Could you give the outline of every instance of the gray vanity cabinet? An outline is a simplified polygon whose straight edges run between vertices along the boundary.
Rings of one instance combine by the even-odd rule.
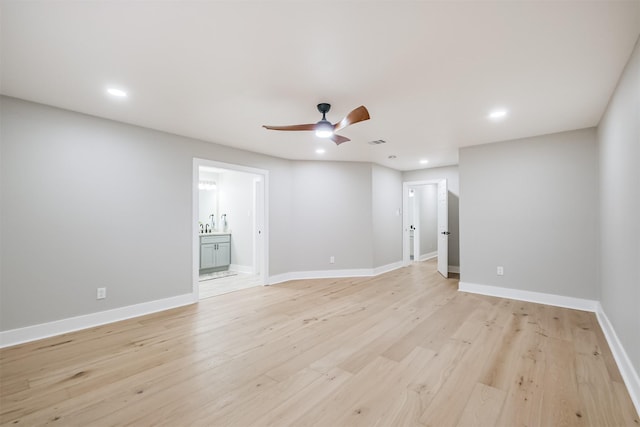
[[[204,235],[200,236],[200,271],[216,271],[227,270],[230,264],[231,258],[230,245],[231,237],[228,233],[224,235]]]

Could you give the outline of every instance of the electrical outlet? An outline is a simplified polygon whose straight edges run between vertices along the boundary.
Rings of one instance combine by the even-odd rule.
[[[329,264],[334,264],[335,262],[335,258],[334,256],[330,256],[329,262],[331,263]]]
[[[96,299],[105,299],[106,297],[106,288],[104,287],[100,288],[97,288],[97,295]]]
[[[503,266],[497,266],[497,275],[499,276],[503,276],[504,274],[504,270]]]

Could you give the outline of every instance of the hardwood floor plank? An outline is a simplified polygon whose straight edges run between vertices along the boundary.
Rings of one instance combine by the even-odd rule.
[[[526,319],[522,310],[518,310],[515,306],[509,306],[509,316],[506,318],[501,335],[495,342],[495,351],[485,362],[480,380],[483,384],[506,391],[510,387],[512,379],[512,374],[520,358],[522,342],[526,339],[524,331]]]
[[[331,425],[366,426],[376,425],[389,414],[394,412],[395,401],[406,390],[416,373],[425,370],[430,365],[435,354],[433,350],[416,347],[410,354],[390,371],[384,388],[378,387],[361,390],[352,410],[344,413],[339,418],[332,420]],[[417,418],[412,422],[418,422]]]
[[[575,352],[572,343],[555,337],[550,337],[547,343],[546,352],[554,356],[545,358],[544,375],[542,380],[543,392],[540,420],[540,426],[552,425],[560,427],[585,425],[585,421],[581,415],[583,411],[581,407],[578,391],[576,372]]]
[[[546,340],[536,331],[530,328],[522,333],[524,339],[520,341],[517,353],[514,357],[517,362],[509,365],[509,370],[504,373],[504,378],[508,386],[505,390],[507,394],[500,416],[496,425],[506,427],[527,425],[528,426],[543,426],[542,402],[544,391],[542,382],[547,354],[545,346]]]
[[[457,424],[457,427],[481,427],[495,425],[502,408],[506,393],[501,390],[487,386],[481,383],[476,383],[462,414]]]
[[[640,426],[640,418],[635,410],[627,389],[624,384],[620,382],[614,381],[613,384],[615,394],[620,404],[622,411],[619,416],[624,420],[624,425],[633,426]]]
[[[412,328],[403,336],[394,343],[383,353],[385,357],[398,361],[403,359],[417,346],[422,345],[433,349],[437,351],[446,340],[465,318],[469,316],[471,311],[475,308],[471,298],[467,298],[465,294],[458,294],[450,301],[435,310],[434,312]],[[442,314],[446,312],[446,317]]]
[[[322,402],[328,399],[342,387],[344,383],[350,379],[352,375],[338,368],[322,373],[320,378],[296,394],[292,394],[287,398],[279,398],[275,400],[280,404],[272,404],[264,408],[268,410],[263,415],[253,411],[248,413],[249,417],[243,417],[237,426],[256,425],[274,426],[291,425],[295,425],[294,421],[302,418],[315,407]]]
[[[575,328],[574,333],[574,342],[576,354],[576,372],[579,395],[584,409],[582,415],[588,421],[589,425],[598,426],[604,426],[625,425],[620,404],[616,396],[614,387],[609,375],[596,335],[593,331],[580,328]]]
[[[468,347],[459,361],[454,367],[446,379],[442,381],[440,386],[429,403],[425,408],[420,420],[424,425],[437,427],[457,425],[475,385],[481,376],[481,370],[487,358],[494,352],[494,348],[489,343],[495,341],[501,332],[499,328],[491,327],[476,323],[465,322],[451,338],[460,342]]]
[[[337,419],[358,410],[358,403],[362,395],[372,390],[376,389],[376,385],[381,383],[384,384],[391,379],[391,372],[394,372],[399,363],[382,357],[378,357],[368,365],[361,371],[347,380],[342,387],[333,394],[313,407],[300,418],[293,421],[292,425],[303,426],[320,426],[341,425],[336,423]]]

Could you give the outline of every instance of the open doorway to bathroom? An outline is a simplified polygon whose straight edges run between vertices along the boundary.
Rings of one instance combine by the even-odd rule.
[[[193,290],[195,297],[201,299],[255,286],[264,285],[268,276],[267,222],[268,172],[263,170],[201,159],[194,159],[193,188],[193,270]]]

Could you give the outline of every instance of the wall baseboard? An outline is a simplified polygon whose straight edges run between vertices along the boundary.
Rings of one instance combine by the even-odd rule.
[[[402,267],[404,262],[400,261],[399,261],[385,265],[373,268],[371,276],[375,276],[389,272],[397,269]]]
[[[376,276],[402,267],[402,260],[389,264],[373,268],[357,269],[331,270],[305,271],[290,272],[276,275],[269,277],[268,284],[270,285],[284,282],[294,280],[329,278],[362,277]]]
[[[463,282],[459,282],[459,291],[498,297],[542,304],[585,311],[594,312],[611,350],[636,410],[640,414],[640,379],[613,327],[605,313],[599,301],[521,290]]]
[[[345,269],[343,270],[329,270],[305,271],[289,272],[269,277],[269,285],[294,280],[327,278],[361,277],[373,276],[372,269]]]
[[[470,283],[461,281],[459,284],[459,291],[479,294],[542,304],[592,312],[597,312],[599,301],[558,295],[493,286]]]
[[[605,313],[600,303],[598,303],[598,307],[596,314],[599,323],[615,359],[617,365],[631,398],[637,412],[640,413],[640,379],[620,341],[613,327]]]
[[[448,267],[448,271],[452,273],[460,273],[460,267],[458,266],[449,265]]]
[[[45,323],[0,332],[0,348],[11,346],[89,328],[145,315],[195,303],[192,293],[167,298],[113,309]]]
[[[438,252],[436,251],[434,251],[429,253],[423,254],[420,257],[420,262],[425,261],[430,259],[435,258],[438,256]]]

